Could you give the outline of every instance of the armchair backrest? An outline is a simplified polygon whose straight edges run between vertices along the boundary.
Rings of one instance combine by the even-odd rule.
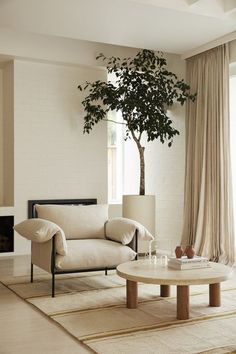
[[[55,223],[62,228],[64,232],[67,239],[78,239],[99,238],[105,239],[105,223],[108,218],[108,205],[103,204],[83,205],[70,205],[72,204],[64,205],[67,203],[60,203],[63,205],[59,205],[55,203],[50,204],[50,199],[47,204],[43,203],[35,204],[34,206],[37,217],[51,221]]]
[[[35,206],[37,204],[44,205],[48,204],[53,205],[92,205],[97,204],[97,199],[95,198],[89,198],[83,199],[85,198],[81,199],[48,199],[32,200],[28,200],[28,218],[34,218],[38,217],[37,212]]]

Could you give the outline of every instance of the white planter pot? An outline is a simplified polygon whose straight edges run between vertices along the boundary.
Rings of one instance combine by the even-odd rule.
[[[137,221],[145,226],[155,238],[155,195],[123,195],[123,201],[122,216]],[[148,249],[149,241],[139,241],[138,253],[147,253]]]

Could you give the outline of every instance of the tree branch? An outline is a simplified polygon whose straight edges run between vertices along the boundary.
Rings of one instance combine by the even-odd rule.
[[[137,145],[139,145],[139,141],[134,132],[132,131],[134,130],[130,130],[133,140],[135,141]]]
[[[140,132],[138,139],[139,143],[141,140],[142,132]]]

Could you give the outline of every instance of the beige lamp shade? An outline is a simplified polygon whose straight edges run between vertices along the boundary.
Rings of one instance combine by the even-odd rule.
[[[123,195],[123,205],[122,216],[126,218],[132,219],[144,225],[155,238],[155,195]],[[139,246],[138,253],[144,253],[148,252],[148,241],[139,241]]]

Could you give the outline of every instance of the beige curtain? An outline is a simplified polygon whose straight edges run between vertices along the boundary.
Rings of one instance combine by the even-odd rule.
[[[186,160],[185,193],[184,222],[182,241],[182,245],[193,244],[198,255],[206,256],[213,260],[232,264],[234,260],[234,240],[230,159],[229,116],[229,54],[228,45],[226,44],[195,56],[187,60],[187,81],[190,85],[192,91],[198,93],[195,102],[187,102],[186,133]]]

